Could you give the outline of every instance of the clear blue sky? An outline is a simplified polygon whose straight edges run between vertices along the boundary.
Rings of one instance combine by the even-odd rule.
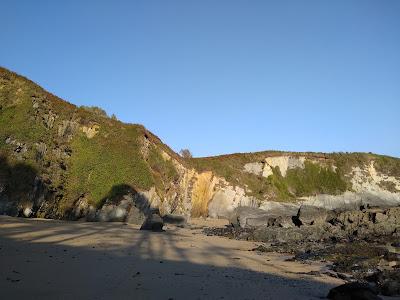
[[[354,151],[373,152],[400,157],[400,1],[348,1],[224,1],[220,0],[182,1],[36,1],[1,0],[0,64],[35,81],[51,92],[77,105],[94,105],[102,107],[110,114],[115,113],[119,119],[126,122],[143,124],[174,149],[189,148],[196,157],[235,152],[244,152],[271,149],[301,151]]]

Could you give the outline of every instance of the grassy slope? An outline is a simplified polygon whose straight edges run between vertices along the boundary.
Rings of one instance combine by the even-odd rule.
[[[66,209],[73,201],[83,194],[94,204],[100,205],[106,196],[110,196],[110,191],[115,191],[114,187],[120,185],[128,185],[137,190],[146,190],[153,186],[163,187],[169,180],[173,180],[176,176],[176,171],[171,163],[162,159],[161,150],[179,159],[177,155],[141,125],[125,124],[84,108],[79,108],[52,95],[27,79],[0,67],[0,156],[6,157],[10,165],[21,163],[13,153],[15,145],[6,144],[5,140],[9,137],[27,145],[28,150],[23,156],[23,163],[31,166],[41,176],[50,179],[50,188],[57,190],[63,197],[63,205]],[[66,139],[58,135],[58,128],[65,120],[71,120],[81,125],[99,124],[100,128],[98,133],[94,138],[88,139],[84,133],[79,130],[73,135],[72,139]],[[146,161],[140,151],[141,144],[140,139],[146,137],[153,145]],[[53,128],[46,128],[43,119],[50,109],[57,116]],[[45,143],[47,147],[47,152],[43,160],[39,160],[35,144],[40,142]],[[54,149],[66,150],[70,153],[70,158],[64,159],[56,155]],[[37,111],[33,106],[33,99],[37,99],[43,109],[36,117]],[[27,189],[33,182],[26,182]],[[64,170],[59,168],[62,163]]]

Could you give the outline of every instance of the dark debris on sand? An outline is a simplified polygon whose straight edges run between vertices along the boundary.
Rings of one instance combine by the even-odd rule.
[[[306,263],[312,261],[319,261],[328,262],[330,270],[328,275],[340,278],[349,282],[356,282],[369,283],[376,287],[380,294],[391,296],[396,296],[400,295],[400,248],[396,248],[398,245],[398,238],[393,236],[379,237],[372,237],[361,239],[346,239],[338,240],[332,239],[324,241],[312,241],[264,243],[251,250],[253,251],[287,253],[294,254],[291,260],[300,261]],[[252,235],[255,229],[227,226],[224,228],[206,228],[202,231],[207,235],[215,235],[240,240],[252,240]],[[393,253],[393,248],[397,249]]]

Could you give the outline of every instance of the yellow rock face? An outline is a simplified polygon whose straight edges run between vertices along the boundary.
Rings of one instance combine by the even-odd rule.
[[[193,217],[208,216],[208,204],[212,197],[215,184],[217,180],[214,177],[212,172],[205,172],[197,175],[197,180],[193,186],[192,197],[192,207],[191,216]]]
[[[98,125],[93,125],[89,127],[83,126],[82,125],[81,130],[86,134],[87,138],[91,139],[92,138],[98,133],[100,126]]]

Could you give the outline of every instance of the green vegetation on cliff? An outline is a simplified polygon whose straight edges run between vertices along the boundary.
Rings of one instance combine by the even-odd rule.
[[[233,185],[237,185],[249,189],[248,195],[261,199],[270,198],[280,201],[287,201],[294,200],[299,197],[322,193],[337,194],[346,190],[347,186],[345,179],[340,173],[332,171],[329,167],[324,167],[307,161],[304,168],[297,168],[288,170],[285,178],[281,174],[279,168],[273,168],[273,174],[266,178],[260,175],[253,174],[245,171],[244,167],[246,163],[259,162],[263,161],[267,157],[279,156],[281,155],[306,156],[320,158],[326,158],[326,154],[312,153],[290,153],[275,151],[266,151],[264,152],[224,155],[215,157],[199,158],[189,159],[192,166],[201,171],[212,171],[224,178]]]
[[[138,144],[139,132],[133,125],[125,129],[123,135],[113,131],[105,133],[106,129],[101,128],[99,133],[94,137],[89,139],[82,133],[78,134],[73,138],[71,143],[72,155],[70,161],[70,168],[68,172],[69,179],[67,185],[67,189],[70,194],[70,199],[76,199],[83,193],[87,194],[91,202],[97,203],[106,196],[113,186],[125,184],[143,190],[147,190],[155,184],[149,167],[144,159],[140,156],[140,145]]]
[[[179,159],[177,155],[141,125],[124,124],[113,118],[108,118],[104,111],[95,107],[77,107],[56,97],[29,80],[5,69],[0,67],[0,155],[5,163],[12,165],[23,164],[31,167],[46,184],[54,201],[60,201],[56,206],[61,207],[60,216],[78,199],[84,197],[90,203],[101,206],[106,197],[112,197],[116,186],[126,185],[135,190],[148,190],[153,186],[160,187],[160,194],[170,181],[175,180],[177,173],[172,163],[163,159],[160,152],[165,152],[170,156]],[[13,171],[13,176],[3,176],[0,184],[8,187],[8,199],[17,202],[30,197],[29,192],[35,184],[35,176],[31,176],[23,183],[26,187],[22,188],[15,184],[14,180],[18,175],[22,179],[20,172]],[[146,147],[150,149],[146,156],[143,152]]]
[[[314,163],[306,161],[304,169],[298,168],[288,170],[285,179],[292,193],[298,197],[316,194],[334,194],[332,195],[343,193],[349,187],[343,177],[337,172],[328,167],[323,167]]]
[[[400,159],[368,153],[334,153],[330,154],[306,152],[296,152],[264,151],[253,153],[240,153],[213,157],[197,158],[188,159],[189,163],[195,168],[200,171],[212,171],[220,176],[225,178],[229,183],[245,188],[248,195],[253,196],[259,199],[272,199],[276,201],[293,201],[300,197],[316,195],[317,194],[328,194],[335,195],[340,194],[352,188],[348,174],[356,167],[363,168],[368,166],[372,160],[375,167],[378,171],[388,175],[400,177]],[[304,162],[304,168],[296,168],[288,169],[284,177],[278,167],[272,168],[272,174],[266,178],[262,176],[251,173],[245,171],[244,167],[247,163],[262,162],[268,157],[275,157],[278,156],[305,157],[310,160]],[[385,185],[388,190],[395,191],[394,187]],[[321,161],[321,163],[313,163],[313,161]]]

